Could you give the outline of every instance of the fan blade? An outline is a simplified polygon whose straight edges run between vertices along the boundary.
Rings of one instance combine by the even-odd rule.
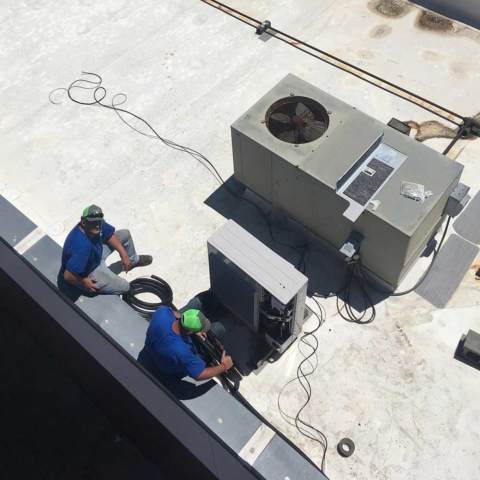
[[[326,128],[325,122],[317,121],[311,121],[304,127],[301,130],[303,136],[307,142],[314,140],[318,138],[325,132]]]
[[[295,143],[296,139],[295,130],[287,130],[283,132],[282,131],[279,135],[278,133],[278,138],[284,141],[291,143]]]
[[[270,117],[270,119],[274,120],[283,124],[290,124],[291,122],[291,118],[287,115],[283,113],[278,112],[273,114]]]
[[[295,114],[301,118],[304,122],[314,121],[315,117],[312,111],[302,103],[299,102],[296,106],[295,110]]]

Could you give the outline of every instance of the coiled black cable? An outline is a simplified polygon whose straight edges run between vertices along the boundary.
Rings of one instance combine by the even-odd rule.
[[[127,303],[144,318],[148,318],[161,306],[173,306],[173,293],[171,288],[167,282],[161,278],[153,274],[151,277],[139,277],[130,282],[130,290],[122,296],[123,300]],[[160,300],[160,302],[149,302],[139,299],[137,295],[148,293],[157,296]]]
[[[375,305],[366,287],[365,277],[361,268],[360,258],[357,260],[353,260],[348,264],[345,282],[341,289],[336,294],[336,303],[338,314],[345,320],[352,323],[363,324],[367,324],[373,322],[376,316],[376,312]],[[362,300],[364,309],[357,313],[352,306],[354,302],[354,294],[359,294]],[[368,311],[370,311],[370,315],[366,316]]]

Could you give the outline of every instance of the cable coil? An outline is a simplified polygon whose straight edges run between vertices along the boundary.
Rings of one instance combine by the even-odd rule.
[[[167,282],[158,276],[153,275],[150,277],[140,277],[130,282],[130,290],[122,296],[123,300],[128,304],[144,318],[150,318],[153,313],[161,306],[173,306],[173,293],[171,288]],[[136,296],[144,293],[148,293],[156,296],[162,301],[158,302],[148,302],[138,298]]]

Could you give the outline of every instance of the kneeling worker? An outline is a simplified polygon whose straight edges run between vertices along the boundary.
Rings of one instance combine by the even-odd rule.
[[[127,292],[131,286],[128,281],[120,277],[110,270],[105,263],[106,258],[115,250],[119,253],[123,268],[126,272],[135,267],[144,266],[152,264],[152,257],[148,255],[137,255],[129,230],[121,230],[115,231],[114,227],[103,220],[104,215],[101,208],[95,205],[91,205],[82,212],[80,221],[67,236],[63,247],[61,268],[58,277],[58,288],[74,300],[82,293],[113,294],[119,295]]]
[[[162,306],[153,315],[147,331],[144,349],[140,353],[138,360],[159,379],[168,385],[172,382],[178,381],[187,375],[196,380],[206,380],[225,372],[233,366],[232,358],[223,352],[220,365],[207,367],[203,358],[198,354],[192,336],[196,334],[201,342],[205,337],[205,333],[210,329],[211,324],[207,317],[200,311],[195,309],[186,310],[183,314],[166,306]]]

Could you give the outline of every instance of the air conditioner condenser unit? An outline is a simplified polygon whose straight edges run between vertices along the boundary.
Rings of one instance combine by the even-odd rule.
[[[305,318],[305,307],[308,279],[289,263],[232,220],[230,220],[213,234],[207,242],[208,248],[211,290],[217,300],[258,335],[262,337],[274,350],[281,354],[288,348],[298,335]]]
[[[382,123],[293,75],[288,75],[235,122],[231,128],[235,178],[275,207],[302,224],[319,238],[340,249],[353,230],[362,235],[361,254],[363,265],[387,286],[396,287],[419,256],[441,223],[448,198],[459,182],[463,167],[423,144]],[[405,189],[416,184],[425,192],[415,200],[404,193]]]

